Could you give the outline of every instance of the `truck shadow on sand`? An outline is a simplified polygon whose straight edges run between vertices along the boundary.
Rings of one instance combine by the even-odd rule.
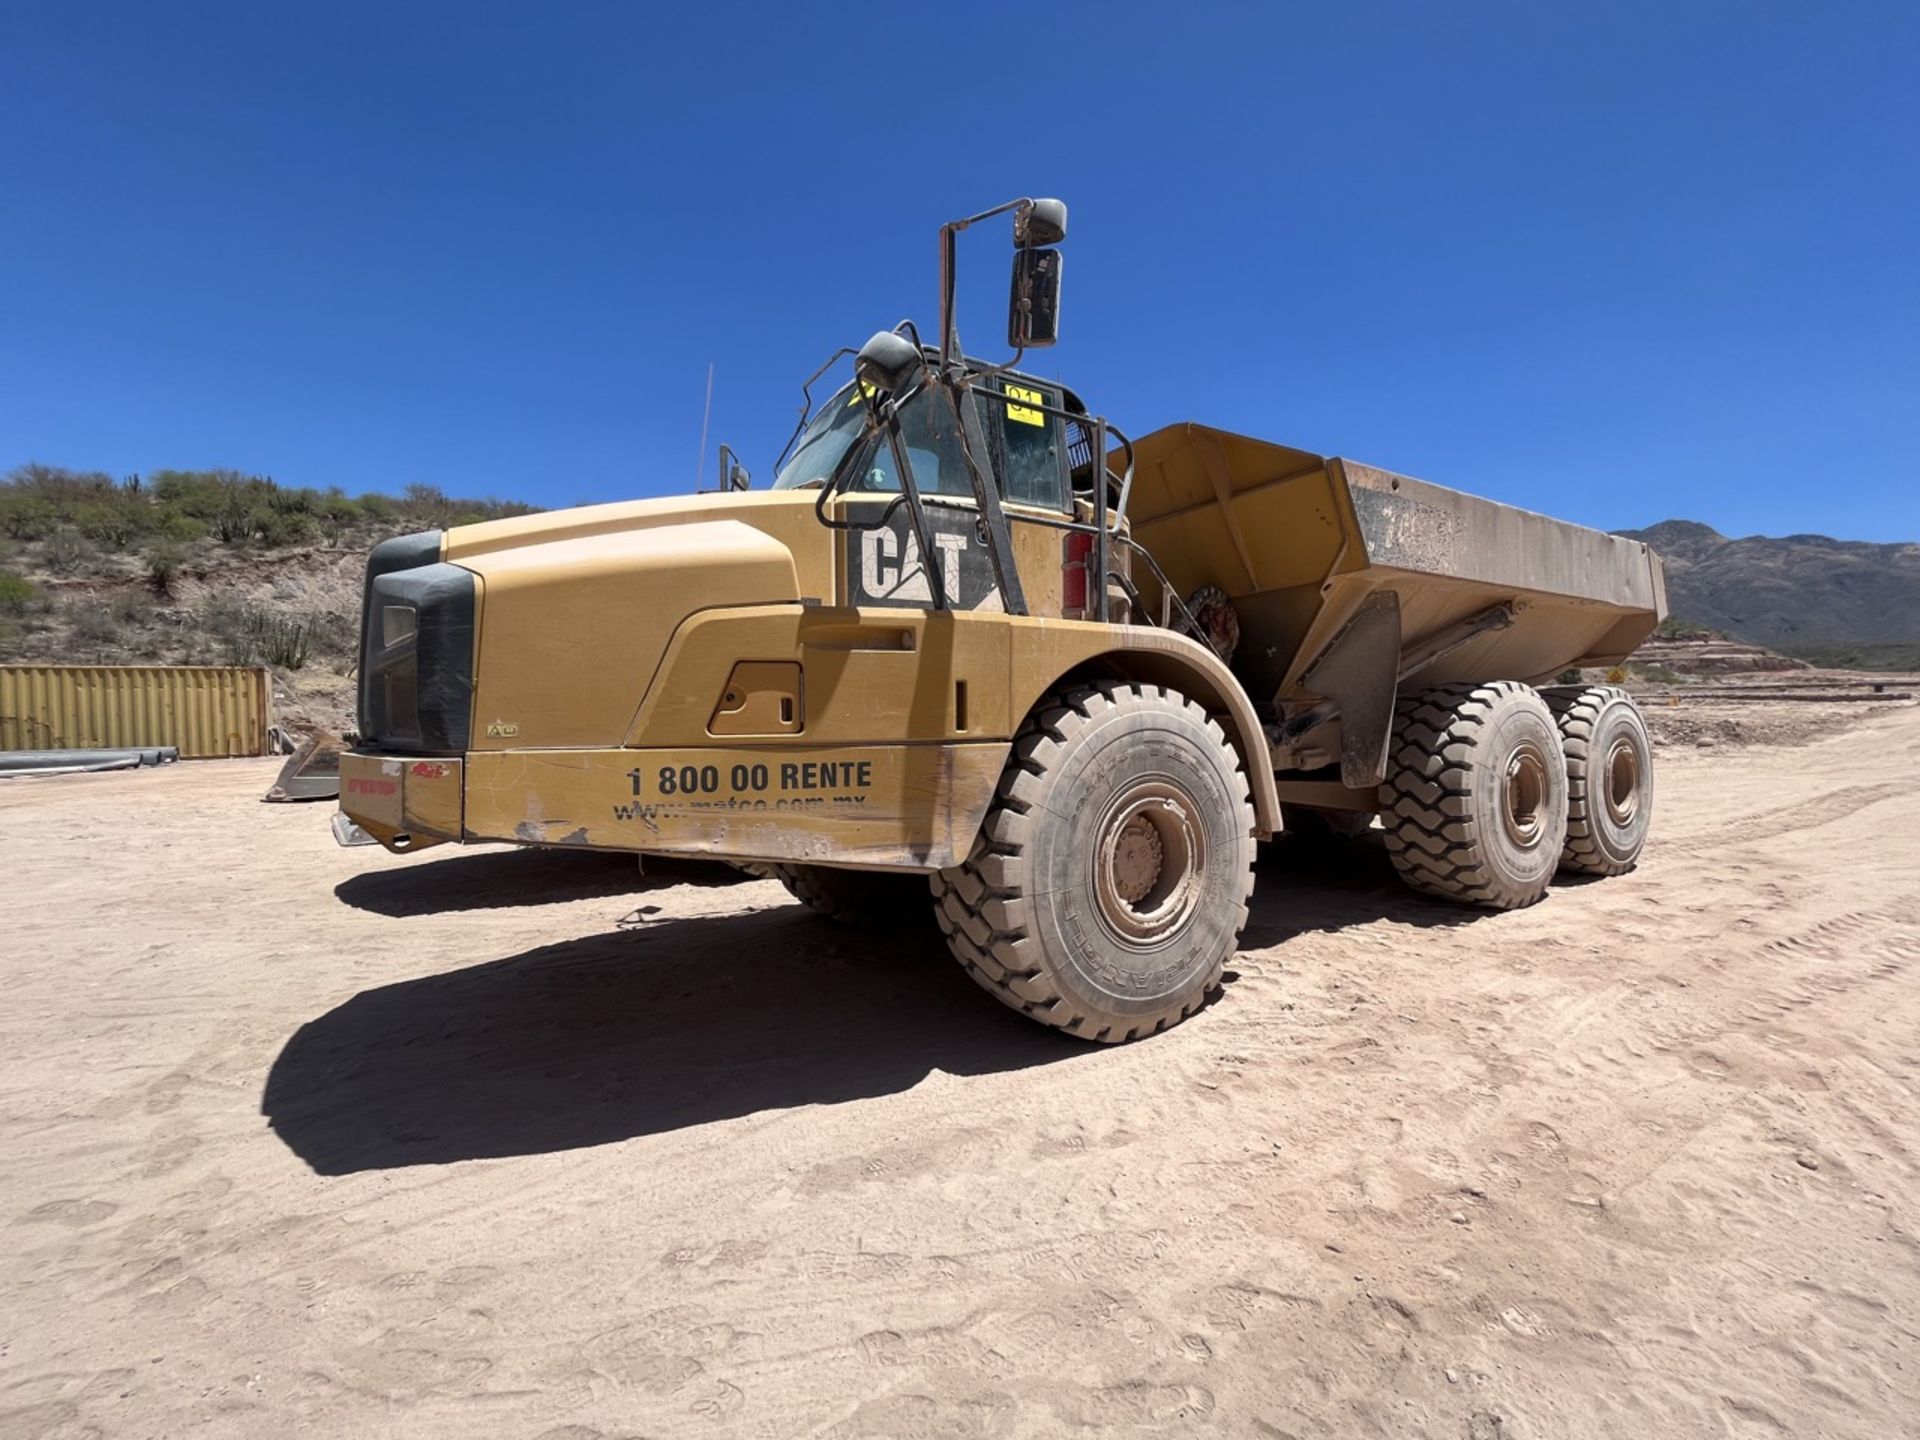
[[[904,1092],[937,1070],[965,1077],[1056,1064],[1093,1064],[1108,1051],[1036,1025],[984,996],[951,959],[932,925],[877,934],[838,927],[790,904],[726,915],[626,920],[631,927],[543,946],[503,959],[367,989],[298,1029],[272,1064],[261,1103],[272,1130],[314,1171],[329,1175],[572,1150],[790,1107],[838,1103]],[[1463,923],[1473,914],[1422,902],[1399,889],[1378,846],[1361,842],[1322,852],[1280,843],[1264,859],[1242,950],[1266,950],[1306,931],[1326,931],[1389,917],[1416,923]],[[518,853],[460,856],[385,873],[342,898],[389,915],[543,902],[558,882],[574,899],[633,892],[692,877],[635,876],[628,861],[615,892],[603,857]]]
[[[395,918],[476,910],[553,904],[633,894],[674,885],[722,886],[749,882],[753,877],[718,863],[649,857],[641,874],[632,854],[534,849],[505,849],[453,854],[424,864],[369,869],[336,885],[335,896],[352,907]]]

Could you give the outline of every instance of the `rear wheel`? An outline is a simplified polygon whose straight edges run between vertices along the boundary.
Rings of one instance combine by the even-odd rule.
[[[1194,701],[1159,687],[1114,682],[1058,693],[1042,701],[1021,732],[969,860],[932,876],[937,918],[955,956],[986,990],[1031,1018],[1095,1041],[1117,1043],[1159,1031],[1193,1013],[1216,986],[1246,920],[1252,877],[1254,819],[1246,776],[1222,729]]]
[[[1651,818],[1653,797],[1651,745],[1645,723],[1629,693],[1614,686],[1567,686],[1543,691],[1546,703],[1556,719],[1564,747],[1569,789],[1569,821],[1559,868],[1578,873],[1614,876],[1632,868],[1645,844]]]
[[[1422,893],[1494,909],[1519,908],[1541,900],[1559,863],[1567,832],[1568,784],[1560,732],[1544,700],[1530,687],[1511,680],[1441,687],[1399,702],[1388,772],[1381,790],[1387,850],[1403,880]]]
[[[844,870],[829,867],[776,864],[763,867],[797,899],[817,913],[844,924],[887,926],[924,924],[925,885],[921,875]]]

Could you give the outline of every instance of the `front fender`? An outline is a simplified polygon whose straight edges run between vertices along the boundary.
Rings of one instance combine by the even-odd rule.
[[[1014,639],[1014,690],[1022,716],[1046,694],[1073,680],[1108,676],[1163,686],[1180,692],[1218,714],[1248,777],[1260,838],[1268,838],[1281,829],[1280,806],[1267,737],[1244,687],[1212,650],[1187,637],[1162,629],[1041,620],[1030,622],[1040,633]]]

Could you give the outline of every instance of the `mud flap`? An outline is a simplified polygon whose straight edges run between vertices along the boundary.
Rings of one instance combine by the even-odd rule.
[[[272,786],[262,799],[269,804],[337,798],[340,792],[340,757],[344,745],[339,737],[321,729],[310,735],[287,760]]]
[[[1401,642],[1399,598],[1395,591],[1381,591],[1366,598],[1353,617],[1302,678],[1305,688],[1336,703],[1341,721],[1341,784],[1359,790],[1378,784],[1384,777],[1396,698]]]

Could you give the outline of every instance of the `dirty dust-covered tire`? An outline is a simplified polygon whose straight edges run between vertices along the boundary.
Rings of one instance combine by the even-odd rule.
[[[1246,920],[1255,846],[1248,780],[1221,726],[1193,701],[1161,687],[1109,681],[1043,698],[1020,731],[982,831],[967,861],[931,877],[938,921],[957,960],[996,998],[1034,1019],[1088,1039],[1114,1044],[1154,1033],[1192,1014],[1216,986]]]
[[[922,875],[856,871],[820,866],[773,864],[765,866],[766,872],[781,882],[795,898],[817,913],[841,923],[859,926],[923,925],[925,921],[925,889]]]
[[[1634,866],[1646,841],[1653,806],[1652,746],[1645,723],[1629,693],[1617,686],[1558,686],[1541,692],[1559,727],[1565,754],[1569,797],[1568,833],[1560,859],[1561,870],[1598,875],[1620,875]]]
[[[1387,850],[1403,881],[1424,894],[1493,909],[1517,909],[1542,899],[1558,866],[1566,835],[1568,804],[1566,770],[1559,730],[1543,698],[1530,687],[1510,680],[1442,687],[1402,699],[1397,706],[1387,774],[1380,791]]]

